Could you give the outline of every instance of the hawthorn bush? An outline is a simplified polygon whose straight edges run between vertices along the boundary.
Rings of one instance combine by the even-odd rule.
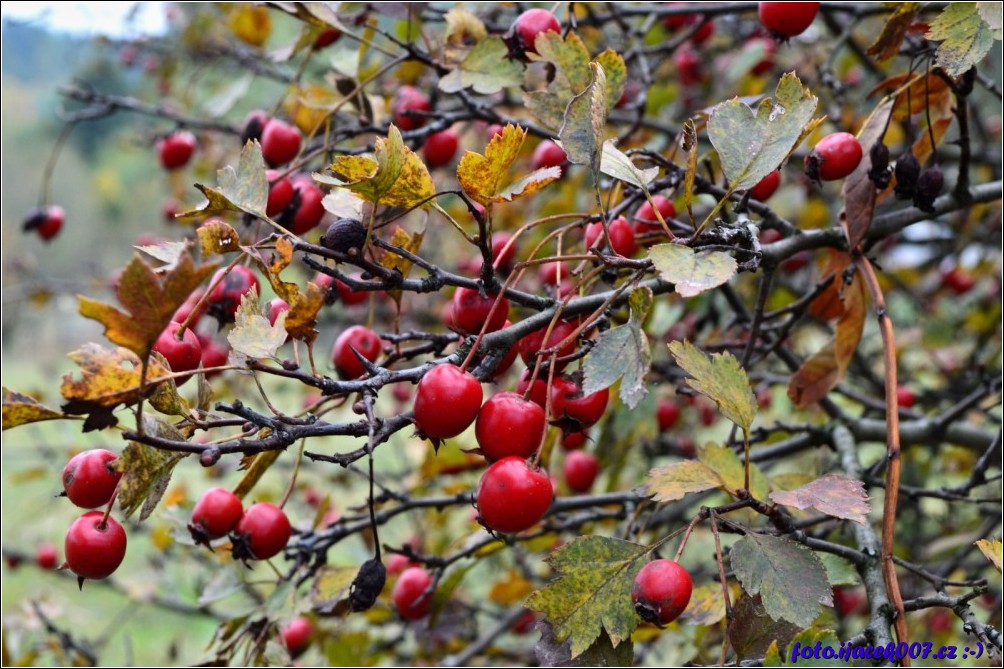
[[[113,497],[93,513],[63,575],[80,581],[83,602],[107,586],[146,606],[209,620],[217,627],[187,664],[377,664],[788,664],[793,646],[868,644],[900,649],[896,662],[1000,662],[1001,226],[1000,6],[991,4],[721,3],[573,3],[527,10],[501,4],[277,3],[171,6],[171,30],[164,37],[107,46],[123,67],[155,58],[158,95],[117,96],[85,84],[64,87],[66,131],[112,115],[147,117],[158,129],[149,146],[183,205],[166,204],[165,242],[141,243],[106,295],[79,295],[79,313],[102,324],[105,338],[69,353],[78,370],[62,379],[58,404],[4,387],[3,427],[56,420],[102,433],[115,458],[87,476],[113,482]],[[13,662],[97,662],[108,646],[79,620],[36,603],[5,624],[5,655]],[[55,245],[61,242],[44,201],[23,226]],[[3,547],[11,568],[36,553],[8,530]],[[171,637],[146,630],[172,662]],[[54,482],[66,461],[49,463]]]

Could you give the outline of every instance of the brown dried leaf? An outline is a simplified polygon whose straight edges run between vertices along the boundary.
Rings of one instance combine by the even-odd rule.
[[[698,149],[697,132],[692,118],[685,122],[681,141],[683,149],[687,154],[685,179],[684,184],[684,192],[685,204],[691,221],[695,221],[693,213],[694,185],[698,167]]]
[[[881,142],[886,130],[893,106],[892,99],[885,99],[879,104],[866,121],[859,133],[858,139],[863,151],[863,156],[858,166],[844,181],[842,191],[844,206],[839,218],[843,229],[848,239],[850,248],[856,248],[865,237],[872,222],[876,200],[876,188],[874,182],[868,176],[871,166],[870,149],[875,144]]]
[[[776,503],[800,509],[814,508],[821,513],[863,524],[867,522],[870,506],[862,482],[839,474],[828,474],[791,491],[776,491],[769,496]]]
[[[61,412],[45,406],[30,396],[2,387],[2,429],[6,430],[21,425],[41,421],[66,418]]]
[[[843,273],[850,264],[851,260],[849,253],[830,248],[826,263],[820,275],[821,281],[833,275],[834,279],[810,304],[809,313],[820,320],[829,321],[839,318],[845,313],[845,305],[843,299],[844,288]]]
[[[879,62],[885,61],[897,55],[907,32],[913,21],[920,6],[919,2],[904,2],[898,4],[895,11],[883,27],[881,34],[869,48],[866,54],[876,57]]]

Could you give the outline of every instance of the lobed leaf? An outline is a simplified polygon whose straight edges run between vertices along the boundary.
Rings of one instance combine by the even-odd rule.
[[[757,411],[757,404],[744,369],[740,365],[738,360],[729,352],[713,354],[710,358],[697,348],[688,342],[674,341],[668,345],[677,364],[694,378],[686,380],[690,386],[715,401],[722,413],[744,430],[749,430]]]
[[[870,508],[863,482],[838,474],[827,474],[822,477],[791,491],[776,491],[769,496],[776,503],[800,509],[814,508],[822,513],[866,525]]]
[[[649,249],[649,257],[664,280],[675,285],[675,291],[682,297],[692,297],[723,284],[730,280],[737,273],[737,264],[730,254],[720,251],[696,251],[686,246],[668,243],[655,245]]]
[[[445,93],[456,93],[470,87],[476,93],[482,95],[491,95],[509,87],[517,86],[521,83],[524,67],[519,61],[508,58],[508,48],[500,37],[489,37],[475,45],[455,68],[440,79],[438,85],[439,89]]]

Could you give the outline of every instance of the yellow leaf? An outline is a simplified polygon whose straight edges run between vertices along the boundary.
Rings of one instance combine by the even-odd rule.
[[[435,193],[435,188],[427,168],[420,158],[405,145],[398,127],[391,125],[388,137],[376,140],[374,159],[364,156],[339,156],[329,168],[341,181],[341,185],[371,203],[396,207],[411,208],[420,204],[424,207],[432,207],[430,199]]]
[[[197,232],[203,257],[240,250],[240,236],[233,227],[218,218],[211,218],[198,228]]]
[[[975,542],[977,546],[983,553],[994,565],[1000,573],[1002,570],[1002,543],[1000,539],[991,541],[982,539]]]
[[[277,450],[261,452],[253,457],[245,475],[233,491],[236,496],[242,499],[249,493],[261,478],[278,458],[281,452]]]
[[[250,45],[259,47],[263,45],[271,33],[271,20],[267,7],[241,2],[229,15],[228,22],[230,28],[237,37]]]
[[[505,606],[510,606],[524,600],[534,589],[533,585],[528,581],[516,570],[509,570],[509,572],[502,578],[495,582],[489,593],[489,599],[498,604]]]
[[[45,406],[30,396],[3,387],[2,392],[3,396],[2,403],[2,429],[4,430],[24,424],[46,420],[50,420],[64,417],[62,413],[58,411]]]

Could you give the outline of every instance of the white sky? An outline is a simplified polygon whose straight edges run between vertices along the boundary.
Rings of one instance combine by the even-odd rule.
[[[92,2],[51,2],[47,1],[9,2],[0,2],[0,12],[3,18],[36,23],[58,32],[67,32],[80,35],[102,34],[117,37],[134,37],[146,34],[159,34],[165,30],[164,2],[118,2],[114,1]]]

